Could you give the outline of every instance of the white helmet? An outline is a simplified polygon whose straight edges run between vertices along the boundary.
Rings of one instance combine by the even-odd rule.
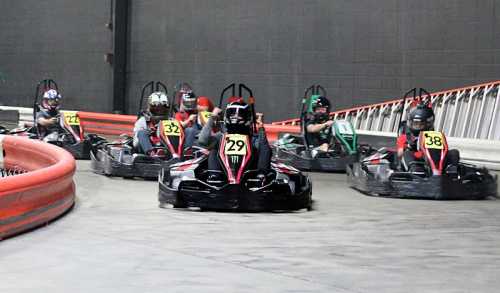
[[[170,106],[167,95],[163,92],[159,91],[155,92],[153,92],[148,98],[148,103],[149,111],[152,115],[159,116],[167,114]]]

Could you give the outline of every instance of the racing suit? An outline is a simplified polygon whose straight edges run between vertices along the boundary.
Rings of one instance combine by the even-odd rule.
[[[157,144],[160,142],[158,124],[143,116],[136,121],[134,127],[134,131],[133,144],[134,148],[138,149],[140,153],[149,154],[153,148],[153,144]]]
[[[193,146],[196,140],[196,138],[200,132],[201,130],[201,126],[197,124],[199,123],[194,123],[190,121],[186,126],[184,129],[184,136],[185,134],[184,143],[184,150]],[[189,116],[194,113],[191,113],[183,111],[181,112],[177,112],[175,116],[175,119],[180,122],[183,122],[189,119]]]
[[[312,125],[320,124],[320,123],[312,119],[305,122],[306,136],[306,138],[309,145],[309,146],[316,147],[326,143],[327,144],[331,143],[330,142],[331,134],[331,127],[327,127],[321,130],[320,132],[314,133],[307,131],[307,126]]]
[[[218,158],[218,152],[220,144],[224,134],[220,131],[212,135],[212,130],[214,126],[214,118],[210,117],[202,129],[197,142],[202,146],[207,147],[210,151],[208,161],[208,171],[220,171],[222,170],[220,162]],[[264,128],[260,128],[257,135],[252,136],[252,154],[257,155],[251,163],[258,171],[263,173],[270,169],[272,151],[268,142]]]
[[[421,151],[417,150],[418,136],[414,136],[414,135],[408,132],[403,132],[397,139],[397,153],[402,152],[403,154],[402,158],[400,158],[402,166],[403,166],[404,170],[408,171],[412,162],[422,160],[423,154]]]

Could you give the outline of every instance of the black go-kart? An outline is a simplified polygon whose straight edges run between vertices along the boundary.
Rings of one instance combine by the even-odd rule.
[[[182,159],[183,154],[184,136],[184,131],[181,125],[177,120],[173,119],[174,100],[172,100],[172,104],[167,118],[159,122],[159,137],[151,138],[153,146],[152,155],[147,155],[140,152],[133,144],[133,137],[123,134],[119,140],[112,142],[101,141],[94,144],[90,154],[91,160],[91,168],[94,173],[110,176],[129,178],[139,177],[149,179],[156,179],[162,166],[167,166]],[[147,108],[143,105],[146,98],[155,91],[161,91],[167,94],[167,88],[163,83],[159,82],[150,81],[142,88],[140,101],[138,118],[148,114],[140,110]]]
[[[423,160],[417,160],[411,163],[407,168],[403,168],[394,150],[382,148],[372,153],[358,162],[349,165],[347,169],[348,180],[351,187],[367,195],[388,197],[445,200],[468,200],[483,199],[497,196],[497,176],[492,174],[485,168],[479,168],[473,165],[460,162],[460,156],[458,150],[449,150],[445,134],[438,131],[426,131],[421,133],[418,139],[418,150],[423,153]],[[405,124],[401,123],[400,133],[404,131]],[[416,96],[416,88],[409,92],[413,91]],[[422,89],[420,95],[422,98]]]
[[[346,120],[335,120],[329,130],[330,134],[330,151],[315,155],[316,150],[308,139],[306,123],[312,111],[311,106],[313,100],[321,95],[326,96],[326,91],[321,85],[313,85],[307,88],[301,101],[300,123],[301,129],[301,134],[291,134],[289,133],[281,134],[278,140],[273,144],[274,160],[280,162],[288,164],[300,170],[307,171],[338,172],[345,171],[346,165],[355,162],[358,156],[358,145],[356,131],[350,122]]]
[[[185,208],[194,207],[203,210],[230,211],[246,211],[253,212],[310,209],[312,200],[311,198],[312,186],[310,179],[295,168],[281,163],[272,163],[271,168],[265,176],[265,179],[259,178],[254,167],[255,156],[252,152],[251,141],[252,137],[247,135],[225,134],[218,150],[218,158],[223,168],[222,181],[217,183],[209,182],[208,177],[208,152],[194,159],[174,164],[167,168],[162,169],[159,178],[159,197],[160,207],[171,205],[176,208]],[[252,91],[243,84],[239,84],[239,97],[242,97],[242,89],[249,94],[248,103],[251,104],[253,124],[253,132],[256,133],[255,114]],[[236,85],[232,83],[222,91],[219,104],[221,108],[226,93],[231,90],[234,98]]]
[[[94,134],[84,135],[83,129],[81,126],[77,111],[60,111],[56,117],[58,121],[55,127],[56,131],[51,130],[51,133],[42,137],[39,127],[36,121],[36,114],[41,110],[40,103],[44,92],[53,89],[59,92],[57,83],[51,79],[47,79],[40,81],[37,85],[34,99],[33,114],[33,128],[17,129],[10,131],[11,134],[24,136],[25,135],[31,138],[38,138],[44,141],[58,146],[63,148],[69,152],[77,159],[90,159],[90,151],[93,143],[104,140],[104,139]]]

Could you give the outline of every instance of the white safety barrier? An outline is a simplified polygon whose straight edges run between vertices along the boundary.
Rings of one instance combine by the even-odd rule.
[[[21,107],[1,106],[0,105],[0,110],[17,110],[19,113],[19,122],[18,126],[20,127],[31,126],[33,123],[33,108]]]
[[[436,115],[435,120],[435,129],[442,131],[449,137],[495,140],[500,140],[500,81],[495,82],[439,92],[430,94],[430,98]],[[402,114],[404,121],[408,114],[412,100],[410,98],[403,106],[403,99],[373,105],[355,108],[350,111],[335,113],[335,118],[343,118],[351,121],[356,129],[364,130],[393,132],[397,131],[399,121]]]

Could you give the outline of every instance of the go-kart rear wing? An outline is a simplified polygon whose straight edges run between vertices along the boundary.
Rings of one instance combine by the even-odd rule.
[[[412,109],[418,103],[422,103],[427,106],[430,106],[431,101],[430,97],[431,97],[430,93],[426,90],[422,88],[418,88],[418,97],[417,94],[417,88],[413,88],[406,93],[405,94],[403,98],[402,109],[399,121],[398,128],[398,135],[400,135],[404,128],[406,124],[407,116],[405,113],[407,111],[411,111],[411,107]],[[408,106],[408,110],[406,109],[407,99],[411,98],[413,103],[415,103],[416,104],[409,107]],[[403,115],[405,119],[403,122]]]
[[[245,91],[249,94],[247,103],[250,105],[252,121],[252,129],[255,134],[257,132],[256,119],[255,105],[255,101],[252,90],[245,85],[245,84],[240,83],[238,86],[238,95],[237,97],[244,99],[243,96],[244,91]],[[226,94],[229,90],[231,90],[231,94],[230,98],[235,97],[236,91],[236,85],[237,84],[233,83],[223,89],[220,96],[219,103],[219,108],[223,109],[223,104],[224,98]]]
[[[34,96],[33,109],[33,126],[37,129],[38,129],[36,119],[36,113],[40,110],[40,106],[39,101],[44,92],[53,89],[59,92],[57,83],[52,79],[45,79],[37,83],[35,94]]]
[[[168,95],[168,91],[166,85],[163,83],[159,81],[151,81],[147,83],[146,83],[142,89],[137,118],[139,118],[143,115],[144,111],[144,107],[143,102],[144,102],[144,98],[146,98],[153,93],[158,91],[163,92],[167,95]],[[172,117],[173,110],[175,107],[175,99],[173,98],[171,102],[170,108],[169,110],[168,117]]]
[[[301,110],[300,115],[301,127],[301,131],[303,135],[306,149],[309,149],[309,141],[307,141],[307,136],[305,135],[307,130],[305,125],[306,123],[305,122],[307,115],[310,110],[312,99],[311,99],[313,95],[321,95],[326,97],[327,93],[325,89],[325,88],[318,84],[316,85],[313,84],[305,90],[303,98],[301,100],[300,108]]]

